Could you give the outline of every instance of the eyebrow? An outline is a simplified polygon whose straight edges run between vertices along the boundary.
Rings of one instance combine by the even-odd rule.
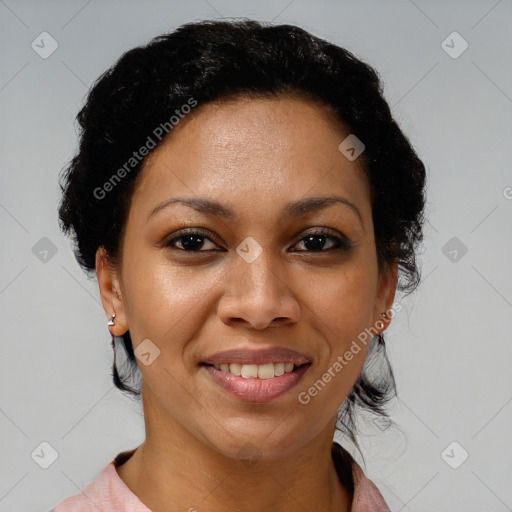
[[[350,208],[359,218],[362,225],[363,223],[362,215],[356,205],[345,198],[337,195],[323,197],[323,196],[305,198],[292,202],[285,206],[283,213],[285,217],[296,217],[324,209],[335,204],[342,204]],[[193,198],[173,198],[158,205],[149,213],[148,220],[158,212],[173,204],[179,203],[190,207],[200,212],[221,217],[232,220],[235,216],[235,212],[230,208],[215,201],[204,198]]]

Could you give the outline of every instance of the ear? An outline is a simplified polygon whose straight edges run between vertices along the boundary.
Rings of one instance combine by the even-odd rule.
[[[375,304],[372,319],[372,324],[379,332],[383,332],[389,326],[392,317],[389,315],[388,311],[392,308],[396,290],[398,277],[398,263],[396,259],[393,263],[385,263],[379,274]],[[388,313],[387,317],[381,317],[381,313]]]
[[[106,251],[102,246],[96,251],[95,267],[96,273],[102,304],[106,313],[107,321],[111,319],[112,314],[115,312],[114,326],[108,326],[110,333],[114,336],[120,336],[128,330],[119,278],[116,270],[111,264],[108,259]]]

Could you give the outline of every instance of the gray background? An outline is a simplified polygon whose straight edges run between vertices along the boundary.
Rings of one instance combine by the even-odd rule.
[[[404,310],[395,318],[386,337],[400,395],[390,408],[397,427],[380,434],[369,425],[363,443],[367,472],[381,490],[393,511],[512,511],[511,388],[512,248],[511,242],[512,198],[511,148],[512,120],[512,4],[511,0],[453,1],[250,1],[221,0],[155,1],[0,1],[1,64],[0,69],[1,166],[0,219],[2,238],[0,285],[1,336],[0,437],[0,511],[46,511],[66,497],[79,491],[120,451],[134,447],[143,440],[143,421],[139,408],[115,389],[110,380],[111,342],[95,281],[86,278],[74,260],[69,241],[59,233],[56,210],[59,196],[58,174],[74,153],[77,141],[74,118],[91,83],[125,51],[185,22],[208,18],[240,16],[298,25],[347,48],[379,70],[385,85],[385,93],[395,116],[428,167],[429,186],[428,222],[422,259],[423,281],[417,292],[403,301]],[[42,469],[30,455],[46,440],[59,454],[49,469]],[[30,46],[46,30],[60,45],[53,54],[44,60]],[[457,59],[448,55],[441,43],[456,30],[470,45]],[[454,52],[462,49],[461,41],[447,39]],[[449,466],[460,463],[463,448],[470,455],[456,470]],[[455,440],[457,447],[444,450]]]

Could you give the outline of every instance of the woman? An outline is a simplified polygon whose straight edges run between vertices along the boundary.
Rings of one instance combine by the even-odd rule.
[[[272,26],[252,21],[191,23],[130,51],[97,80],[77,118],[82,128],[79,151],[66,170],[59,213],[62,229],[74,236],[77,260],[86,271],[95,273],[113,341],[121,340],[132,376],[119,373],[114,356],[113,376],[116,387],[142,399],[147,439],[137,448],[119,454],[82,492],[63,501],[54,511],[211,511],[232,510],[389,511],[380,492],[346,450],[332,440],[337,427],[355,441],[354,406],[359,404],[386,418],[382,406],[394,393],[394,380],[386,358],[383,334],[400,305],[394,304],[395,291],[411,292],[420,281],[414,253],[422,237],[425,167],[391,116],[375,71],[345,50],[290,25]]]

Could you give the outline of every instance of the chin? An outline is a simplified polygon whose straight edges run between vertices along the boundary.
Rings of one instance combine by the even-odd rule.
[[[303,431],[299,432],[290,430],[290,425],[283,421],[279,424],[266,422],[266,429],[263,423],[259,427],[251,426],[249,422],[244,421],[244,425],[234,429],[232,425],[228,428],[219,430],[223,438],[213,439],[209,438],[209,443],[215,450],[224,455],[244,461],[245,459],[252,460],[277,460],[301,448],[307,441],[309,436]],[[226,432],[233,432],[232,437]]]

